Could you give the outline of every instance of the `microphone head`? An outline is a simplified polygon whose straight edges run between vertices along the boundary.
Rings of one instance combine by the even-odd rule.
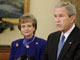
[[[27,58],[26,54],[22,54],[17,60],[25,60]]]
[[[27,58],[30,60],[34,60],[34,56],[28,56]]]
[[[21,57],[21,60],[26,59],[27,58],[26,54],[23,54],[19,57]]]

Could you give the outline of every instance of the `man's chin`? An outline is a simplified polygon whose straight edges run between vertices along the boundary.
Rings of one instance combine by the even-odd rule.
[[[60,28],[56,28],[59,30],[57,31],[62,31],[62,29]]]

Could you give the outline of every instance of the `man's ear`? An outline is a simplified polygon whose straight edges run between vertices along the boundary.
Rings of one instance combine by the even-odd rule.
[[[72,15],[71,18],[71,22],[74,22],[76,17],[74,16],[76,15]]]

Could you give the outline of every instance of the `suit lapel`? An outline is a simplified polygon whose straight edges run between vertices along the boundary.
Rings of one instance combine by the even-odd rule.
[[[62,58],[63,58],[70,47],[74,40],[69,37],[65,43],[62,49],[60,54],[59,59],[62,60]]]
[[[76,36],[75,38],[76,32],[76,26],[69,36],[64,44],[64,45],[60,54],[59,59],[59,60],[63,60],[62,59],[65,55],[72,44],[75,40]]]
[[[54,55],[56,60],[58,59],[56,59],[58,46],[60,38],[61,32],[57,32],[59,33],[54,37],[56,38],[52,38],[56,41],[53,41],[54,45],[52,45],[56,47],[51,50],[55,50],[53,52],[53,54],[56,54]]]

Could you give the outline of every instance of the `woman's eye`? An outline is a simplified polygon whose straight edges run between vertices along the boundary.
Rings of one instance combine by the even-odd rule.
[[[28,27],[31,27],[31,25],[28,25]]]
[[[23,26],[25,25],[21,26],[23,28],[26,26]]]

